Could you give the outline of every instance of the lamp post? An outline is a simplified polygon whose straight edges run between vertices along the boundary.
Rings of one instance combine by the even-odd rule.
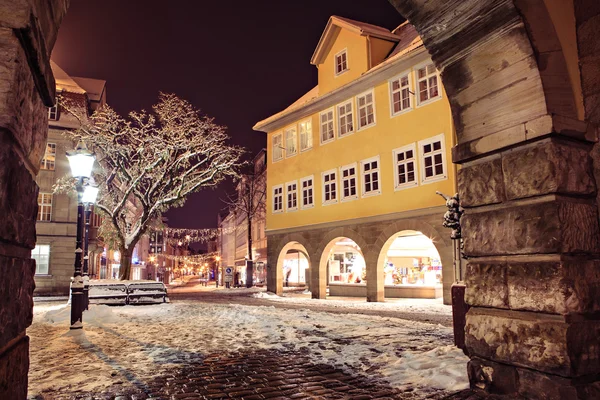
[[[216,271],[215,278],[216,286],[218,289],[219,283],[220,263],[221,257],[217,255],[215,258],[216,264]]]
[[[99,189],[94,183],[92,177],[85,186],[81,202],[85,205],[85,236],[83,252],[84,255],[83,260],[83,280],[84,284],[83,295],[83,309],[88,310],[89,306],[89,272],[88,267],[89,257],[88,253],[89,239],[89,230],[90,224],[91,206],[95,204]]]
[[[82,321],[82,315],[84,306],[83,297],[84,286],[82,274],[82,224],[84,209],[82,198],[84,194],[84,181],[90,178],[93,166],[96,157],[90,152],[82,142],[79,142],[75,150],[67,151],[67,156],[73,177],[77,179],[76,187],[77,191],[77,205],[78,209],[77,218],[76,243],[73,281],[71,285],[71,329],[79,329],[83,328]]]

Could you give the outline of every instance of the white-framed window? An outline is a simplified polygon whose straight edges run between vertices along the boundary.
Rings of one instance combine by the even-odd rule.
[[[59,119],[58,105],[54,105],[54,106],[48,108],[48,119],[51,120],[55,120],[55,121]]]
[[[285,157],[288,158],[297,155],[297,135],[296,126],[285,129],[285,136],[286,144],[285,148],[286,152]]]
[[[300,180],[301,192],[302,195],[301,200],[301,206],[300,204],[301,209],[306,209],[314,207],[314,176],[308,176]]]
[[[375,113],[374,94],[373,89],[369,91],[364,93],[357,96],[356,101],[357,101],[358,117],[358,128],[359,130],[375,125]]]
[[[354,132],[354,125],[353,110],[352,101],[350,100],[337,106],[338,124],[338,137],[343,137]]]
[[[278,133],[278,134],[273,135],[272,146],[273,162],[279,161],[283,159],[283,144],[282,137],[283,137],[282,133]]]
[[[357,169],[357,164],[355,163],[350,165],[344,166],[340,168],[341,186],[341,201],[348,201],[353,200],[358,198],[358,192]]]
[[[361,161],[362,185],[362,196],[369,196],[381,194],[380,158],[378,156]]]
[[[322,173],[323,191],[322,199],[323,201],[323,205],[326,205],[336,203],[338,198],[337,177],[337,171],[334,169]]]
[[[321,144],[327,143],[335,139],[334,124],[334,112],[333,108],[320,112],[320,138]]]
[[[434,137],[420,141],[418,143],[420,155],[421,183],[428,183],[442,180],[447,178],[447,174],[444,133]]]
[[[41,164],[40,168],[44,170],[55,170],[56,152],[56,144],[54,143],[47,143],[45,154],[41,162]]]
[[[298,185],[297,181],[292,181],[287,183],[286,184],[286,211],[289,212],[298,210]]]
[[[417,96],[418,104],[421,105],[435,100],[441,98],[441,91],[439,85],[439,73],[432,62],[428,62],[428,63],[415,67],[417,83]]]
[[[300,143],[300,151],[304,151],[313,148],[312,124],[312,120],[308,119],[299,123]]]
[[[51,221],[52,209],[52,193],[38,193],[38,212],[37,221]]]
[[[414,92],[411,90],[410,73],[409,71],[392,78],[389,82],[391,115],[394,116],[412,109],[411,92]]]
[[[283,185],[275,185],[277,186],[273,186],[273,213],[279,213],[283,212]]]
[[[337,76],[347,71],[348,69],[348,65],[347,52],[346,48],[335,55],[335,75]]]
[[[412,144],[393,150],[395,189],[397,190],[417,186],[418,186],[416,160],[416,147],[414,143]]]
[[[36,262],[36,266],[35,275],[49,275],[49,261],[50,245],[36,245],[32,251],[31,256]]]

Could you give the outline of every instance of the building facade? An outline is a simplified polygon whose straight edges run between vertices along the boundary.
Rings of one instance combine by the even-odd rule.
[[[406,22],[392,31],[368,24],[334,16],[328,22],[311,60],[318,69],[318,85],[286,109],[256,124],[254,129],[268,133],[267,203],[268,271],[268,289],[279,294],[283,285],[308,283],[314,298],[325,298],[326,294],[366,296],[369,301],[381,301],[386,297],[443,297],[446,303],[451,302],[450,287],[454,281],[453,244],[441,222],[445,211],[444,199],[435,192],[453,195],[456,190],[456,171],[450,156],[455,137],[451,111],[439,74],[415,29]]]

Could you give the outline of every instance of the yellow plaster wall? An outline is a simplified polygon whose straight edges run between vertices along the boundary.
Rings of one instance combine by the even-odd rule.
[[[361,36],[346,29],[337,28],[337,33],[330,48],[328,49],[324,62],[318,65],[318,77],[320,96],[348,83],[356,79],[368,70],[367,43],[366,37]],[[347,50],[348,71],[336,76],[334,65],[335,55],[345,49]]]
[[[370,44],[370,53],[371,67],[373,67],[384,61],[387,56],[389,55],[396,43],[376,38],[371,37],[367,39]]]
[[[311,115],[313,126],[313,145],[312,149],[274,163],[272,159],[272,142],[273,134],[282,132],[283,129],[268,133],[269,164],[267,169],[268,189],[267,229],[271,230],[365,217],[443,205],[443,199],[435,194],[436,190],[449,194],[455,194],[455,168],[451,161],[451,150],[454,134],[450,108],[444,91],[440,100],[422,106],[394,117],[390,117],[390,101],[388,80],[374,87],[376,125],[322,145],[319,141],[319,114]],[[414,142],[417,146],[417,158],[420,154],[417,142],[440,134],[445,133],[446,165],[449,179],[398,191],[394,190],[394,170],[392,150]],[[340,202],[330,205],[322,206],[322,184],[321,173],[330,169],[338,168],[338,189],[342,187],[338,167],[357,162],[359,199],[347,202]],[[272,209],[273,196],[272,191],[273,186],[286,183],[296,179],[299,185],[298,200],[298,211],[273,214]],[[361,198],[362,177],[360,173],[360,160],[380,155],[380,178],[382,193],[376,196]],[[299,179],[314,174],[314,208],[306,210],[300,210],[301,191]],[[354,97],[354,113],[356,125],[356,102]],[[417,159],[418,174],[420,174],[420,165]],[[284,185],[284,204],[286,202]]]

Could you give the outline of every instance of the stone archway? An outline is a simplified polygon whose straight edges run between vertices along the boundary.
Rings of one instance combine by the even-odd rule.
[[[458,189],[466,211],[462,224],[466,256],[470,258],[466,270],[467,301],[472,307],[467,315],[466,338],[471,385],[492,392],[538,398],[544,393],[560,393],[561,398],[597,398],[598,388],[591,384],[600,374],[598,302],[596,293],[600,236],[595,182],[590,151],[596,138],[600,87],[589,82],[598,82],[597,58],[600,54],[594,34],[600,32],[600,9],[594,2],[579,0],[389,0],[416,27],[439,70],[451,105],[458,143],[453,150],[453,161],[459,164]]]
[[[283,286],[284,282],[283,269],[283,257],[291,249],[300,249],[306,254],[310,264],[314,258],[312,248],[310,242],[300,234],[296,233],[290,233],[276,238],[272,236],[269,237],[269,244],[267,248],[267,290],[280,296],[283,294]],[[311,264],[311,273],[313,268]]]
[[[279,252],[277,259],[276,269],[281,276],[281,287],[279,290],[283,291],[284,282],[287,285],[289,282],[289,276],[285,276],[284,272],[284,264],[286,256],[290,251],[294,250],[299,253],[304,255],[304,257],[308,260],[309,270],[311,265],[311,259],[305,246],[300,243],[296,241],[292,241],[287,243],[283,246]],[[310,272],[308,275],[308,279],[310,279]],[[300,266],[297,267],[300,268]]]

